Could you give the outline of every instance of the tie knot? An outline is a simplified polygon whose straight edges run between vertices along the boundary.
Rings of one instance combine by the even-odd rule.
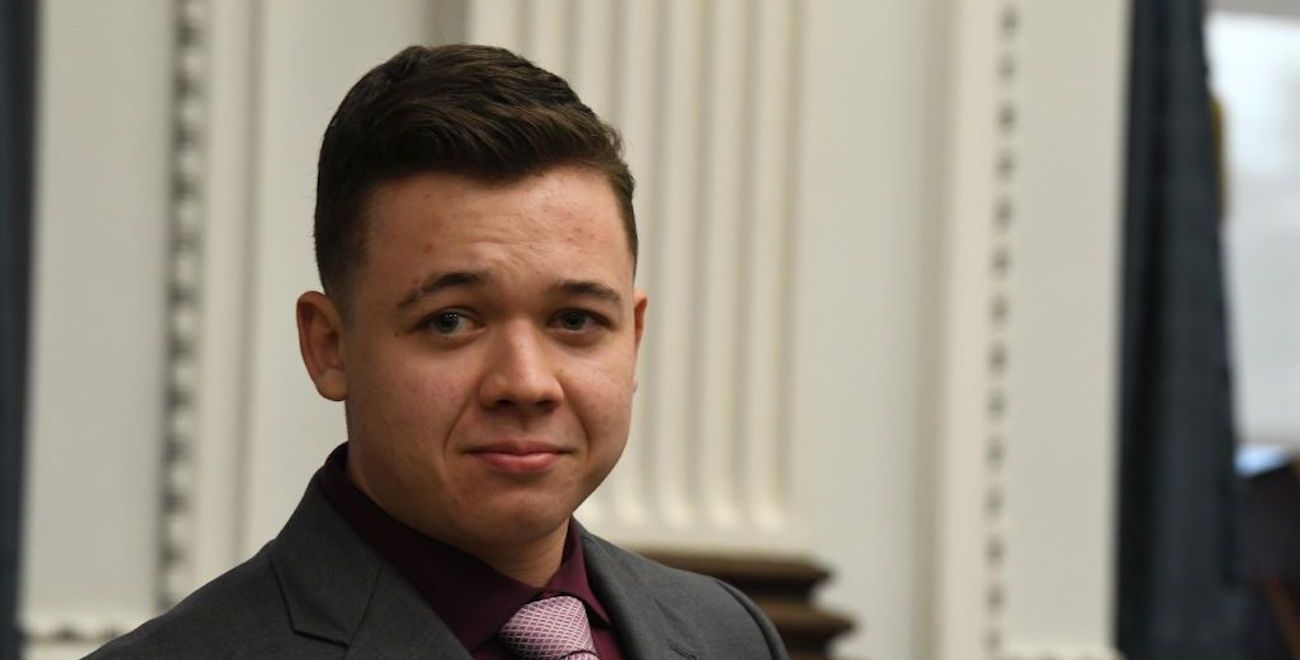
[[[499,635],[507,647],[524,660],[598,660],[584,606],[579,599],[569,596],[557,596],[531,602],[520,608],[516,613],[501,629]]]

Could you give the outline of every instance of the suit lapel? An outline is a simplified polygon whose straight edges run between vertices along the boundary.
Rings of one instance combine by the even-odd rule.
[[[669,623],[656,596],[656,586],[644,578],[624,553],[580,528],[588,576],[593,590],[610,615],[625,656],[634,660],[679,660],[695,658],[694,645]]]
[[[471,660],[469,654],[414,589],[381,559],[343,522],[314,484],[309,486],[300,504],[270,549],[270,560],[281,585],[293,629],[300,634],[331,641],[348,647],[348,658],[403,658],[437,660]]]
[[[382,570],[376,583],[375,594],[364,620],[350,646],[346,657],[367,660],[385,658],[423,660],[472,660],[471,656],[413,588],[402,578],[389,570]]]

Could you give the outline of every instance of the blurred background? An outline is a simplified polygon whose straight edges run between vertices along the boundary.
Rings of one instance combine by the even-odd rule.
[[[274,537],[329,449],[344,439],[341,408],[317,397],[298,358],[292,301],[318,284],[310,246],[316,151],[329,116],[355,79],[406,45],[468,41],[508,46],[569,80],[586,102],[623,131],[634,175],[643,254],[638,277],[651,300],[632,438],[619,468],[577,515],[590,528],[624,545],[738,582],[767,609],[798,656],[896,660],[1300,659],[1300,191],[1300,4],[1288,0],[677,0],[0,0],[0,620],[0,658],[75,658],[155,615]]]

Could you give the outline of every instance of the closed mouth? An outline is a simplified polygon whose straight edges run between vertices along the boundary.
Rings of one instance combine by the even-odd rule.
[[[467,453],[496,471],[514,474],[528,474],[541,472],[547,470],[563,455],[571,452],[549,443],[532,441],[512,440],[491,443],[474,448]]]

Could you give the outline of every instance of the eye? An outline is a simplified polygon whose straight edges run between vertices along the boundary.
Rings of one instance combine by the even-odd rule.
[[[471,321],[463,312],[455,311],[444,311],[431,316],[422,323],[423,327],[437,334],[450,336],[467,329]]]
[[[564,310],[557,314],[555,318],[555,323],[560,329],[570,332],[581,332],[586,330],[590,330],[592,325],[600,323],[600,320],[593,314],[589,312],[581,310]]]

